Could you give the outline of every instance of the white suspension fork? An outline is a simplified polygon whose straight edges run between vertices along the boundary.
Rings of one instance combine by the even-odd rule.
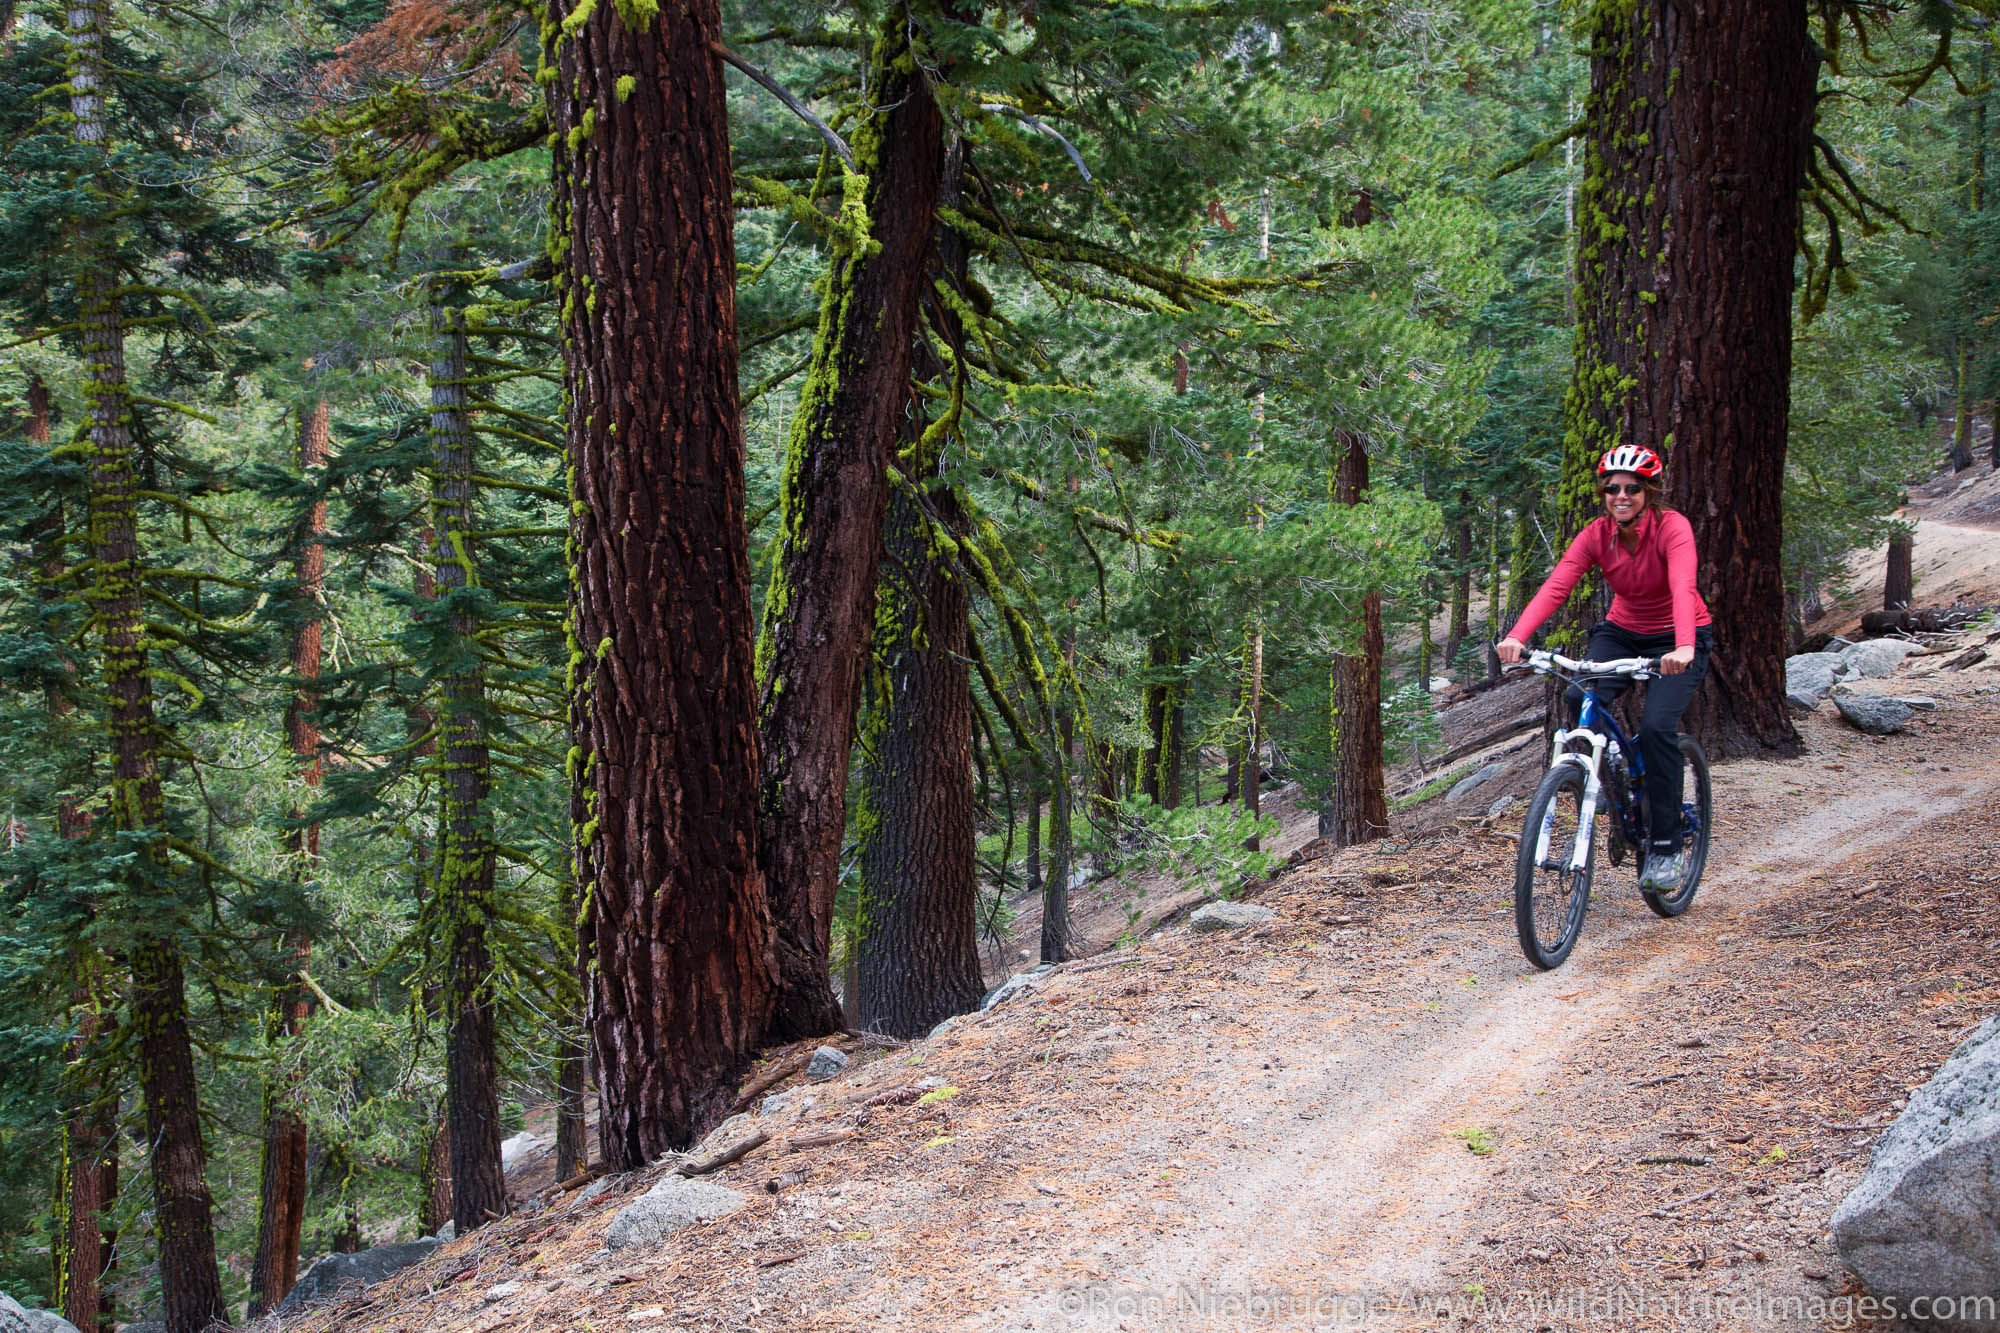
[[[1590,729],[1560,730],[1554,735],[1550,768],[1552,772],[1558,764],[1579,764],[1584,771],[1585,785],[1579,813],[1579,825],[1569,864],[1573,872],[1581,873],[1587,864],[1594,835],[1594,825],[1602,787],[1600,774],[1602,761],[1608,738]],[[1542,867],[1548,864],[1556,811],[1555,804],[1552,800],[1545,811],[1537,837],[1535,864]],[[1583,739],[1590,744],[1590,752],[1586,754],[1567,748],[1572,739]]]

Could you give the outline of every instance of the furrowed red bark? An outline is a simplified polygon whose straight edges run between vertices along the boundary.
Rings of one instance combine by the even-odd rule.
[[[499,1153],[501,1138],[491,954],[486,932],[494,911],[495,847],[489,808],[491,761],[487,735],[484,670],[473,642],[481,624],[467,597],[479,585],[476,561],[477,444],[468,409],[469,349],[463,309],[441,292],[431,306],[430,394],[432,570],[456,661],[441,677],[439,709],[438,852],[433,904],[445,965],[443,1001],[446,1024],[447,1113],[450,1120],[453,1218],[462,1236],[509,1211]]]
[[[288,1088],[281,1085],[265,1089],[257,1246],[252,1264],[248,1316],[253,1319],[277,1307],[293,1285],[297,1272],[308,1180],[306,1127]],[[322,623],[317,611],[324,594],[326,503],[318,498],[310,508],[295,559],[295,580],[303,616],[294,623],[291,646],[292,671],[300,683],[286,711],[287,738],[309,796],[320,784],[319,732],[313,717],[315,700],[310,683],[318,679],[322,663]],[[330,424],[328,403],[321,401],[301,413],[297,435],[300,473],[309,479],[326,466]],[[284,1037],[297,1038],[311,1012],[311,995],[300,985],[283,998],[280,1022]],[[290,850],[301,879],[309,877],[318,858],[319,828],[311,823],[292,832]],[[299,934],[291,943],[302,970],[309,960],[311,939]]]
[[[760,852],[776,923],[779,987],[769,1034],[776,1041],[833,1032],[843,1020],[830,983],[831,931],[861,672],[869,650],[891,452],[907,406],[919,304],[926,286],[944,164],[943,120],[910,42],[911,10],[896,4],[881,20],[869,62],[870,113],[852,135],[856,169],[867,177],[863,200],[868,246],[852,235],[838,244],[827,280],[808,378],[794,422],[780,484],[781,527],[756,655],[763,754],[759,794]]]
[[[102,221],[89,216],[76,227],[78,322],[87,385],[90,548],[94,563],[92,602],[99,626],[110,755],[109,818],[119,833],[139,836],[126,887],[132,937],[127,956],[132,976],[127,1022],[134,1036],[146,1123],[166,1333],[196,1333],[227,1319],[217,1267],[199,1100],[189,1029],[180,943],[168,932],[175,918],[165,837],[165,802],[158,766],[158,740],[145,631],[131,414],[118,269]],[[79,0],[66,9],[73,138],[85,153],[101,160],[110,148],[103,88],[110,17],[107,0]],[[105,170],[92,179],[102,205],[115,199],[122,186]]]
[[[1380,593],[1370,591],[1362,601],[1358,652],[1335,655],[1331,674],[1334,792],[1319,821],[1319,833],[1340,848],[1379,839],[1388,829],[1386,786],[1382,762],[1381,675],[1385,646]],[[1365,439],[1354,432],[1341,432],[1336,441],[1342,452],[1336,464],[1334,499],[1343,505],[1361,504],[1370,483],[1370,463]]]
[[[737,374],[732,186],[717,0],[694,0],[654,12],[637,4],[596,6],[561,44],[553,102],[556,214],[551,228],[562,299],[572,510],[571,712],[579,890],[584,904],[578,939],[590,983],[588,1021],[598,1078],[602,1153],[610,1170],[629,1169],[686,1144],[729,1109],[738,1077],[766,1027],[774,981],[770,918],[757,858],[758,749]]]
[[[1788,428],[1793,274],[1803,173],[1813,111],[1818,52],[1809,39],[1805,0],[1638,0],[1600,7],[1594,28],[1585,179],[1580,212],[1577,345],[1569,402],[1563,509],[1571,529],[1598,512],[1593,492],[1595,459],[1614,443],[1647,444],[1667,457],[1667,500],[1691,521],[1701,559],[1699,586],[1714,616],[1716,644],[1711,675],[1682,722],[1714,756],[1795,751],[1799,740],[1784,696],[1785,612],[1781,564],[1782,486]]]

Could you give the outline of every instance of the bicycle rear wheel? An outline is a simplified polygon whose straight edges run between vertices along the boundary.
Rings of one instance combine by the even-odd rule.
[[[1693,736],[1681,735],[1680,742],[1684,772],[1682,837],[1689,854],[1687,869],[1678,887],[1670,895],[1642,886],[1641,891],[1648,906],[1660,916],[1669,918],[1680,915],[1691,906],[1704,869],[1711,835],[1713,809],[1711,779],[1705,754]]]
[[[1515,895],[1517,927],[1523,951],[1530,962],[1544,970],[1555,968],[1567,958],[1580,934],[1588,903],[1595,856],[1594,836],[1581,870],[1571,869],[1584,807],[1586,774],[1580,762],[1560,762],[1545,775],[1529,805],[1518,850]],[[1546,857],[1538,862],[1537,854],[1545,821],[1549,827]]]

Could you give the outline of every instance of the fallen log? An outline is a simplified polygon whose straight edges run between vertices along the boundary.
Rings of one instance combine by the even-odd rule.
[[[732,1105],[730,1114],[745,1110],[754,1101],[779,1083],[806,1068],[812,1056],[812,1050],[803,1048],[781,1060],[770,1069],[745,1085]]]
[[[677,1174],[686,1177],[710,1174],[739,1160],[770,1140],[769,1132],[760,1130],[706,1158],[686,1160],[677,1165],[674,1169]]]

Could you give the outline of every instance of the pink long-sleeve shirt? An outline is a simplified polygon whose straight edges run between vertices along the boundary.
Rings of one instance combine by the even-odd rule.
[[[1596,519],[1575,537],[1541,588],[1522,613],[1508,636],[1523,643],[1562,603],[1579,580],[1593,566],[1601,568],[1614,596],[1608,620],[1636,634],[1674,633],[1676,648],[1694,646],[1696,628],[1711,624],[1711,615],[1696,589],[1697,554],[1691,525],[1683,514],[1649,508],[1638,521],[1637,549],[1629,552],[1618,542],[1616,522],[1606,515]]]

